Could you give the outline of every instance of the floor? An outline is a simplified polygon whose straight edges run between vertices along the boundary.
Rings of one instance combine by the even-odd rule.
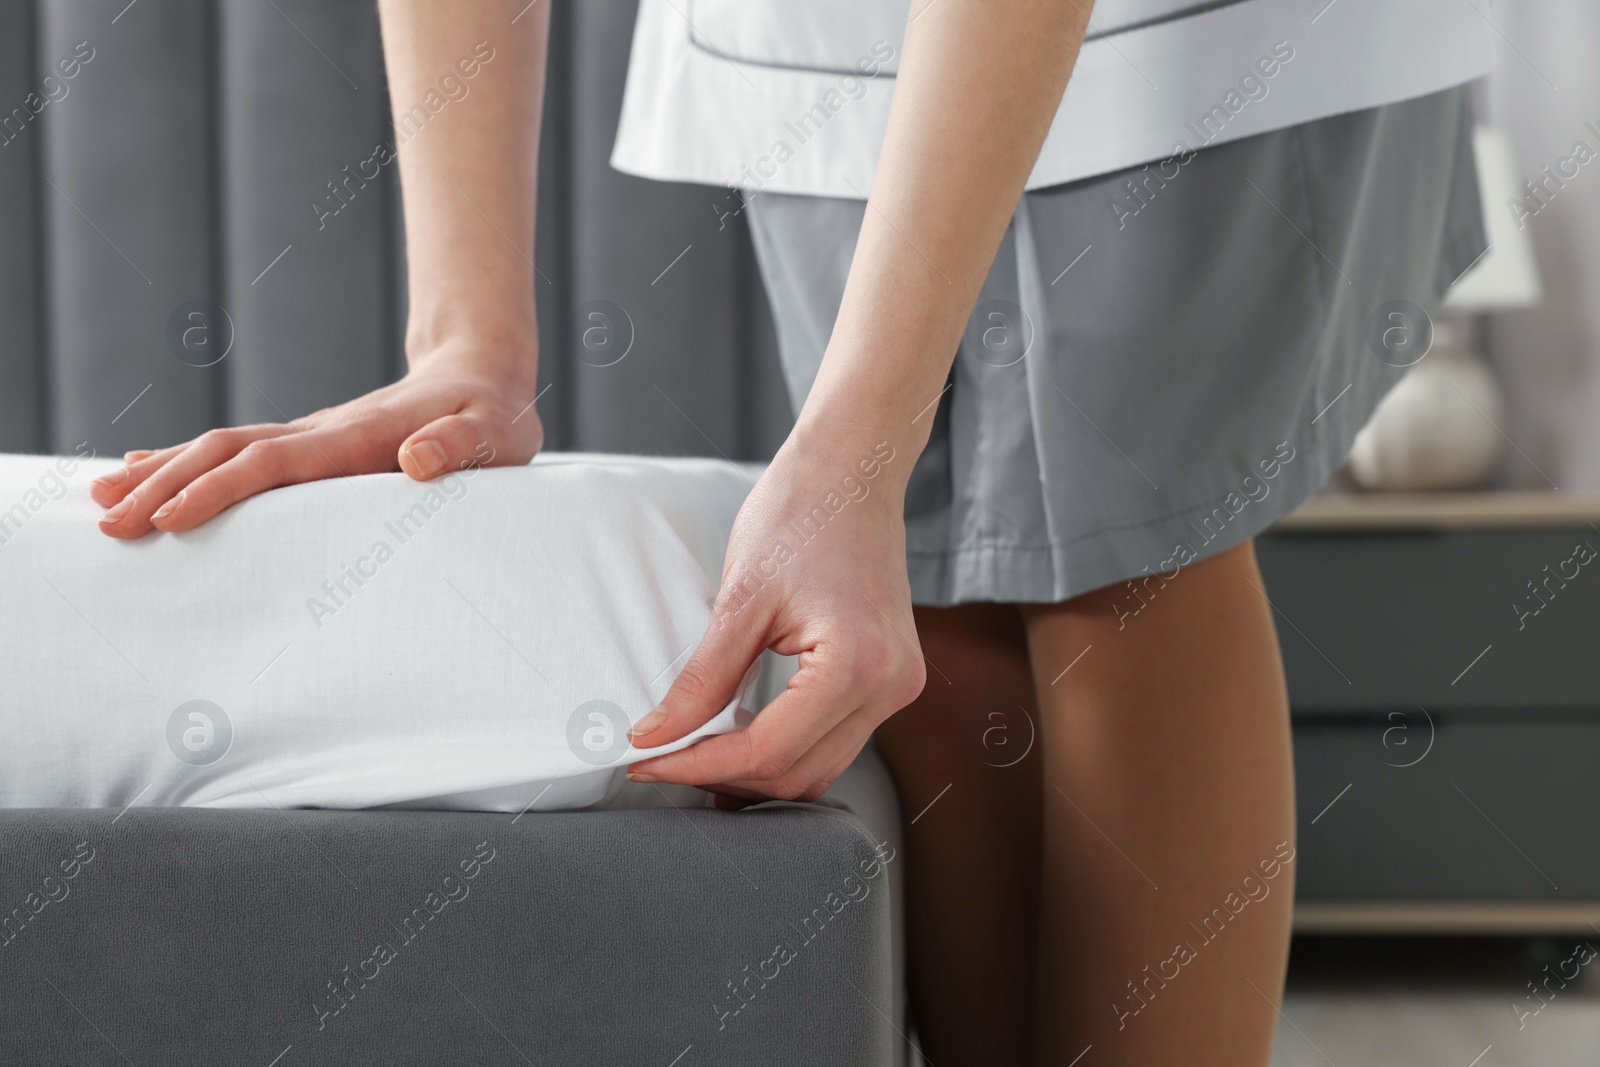
[[[1586,952],[1573,955],[1580,944],[1600,950],[1600,934],[1588,939],[1303,938],[1296,940],[1272,1067],[1600,1067],[1600,958],[1584,960]],[[926,1062],[912,1051],[908,1067],[926,1067]],[[1528,983],[1540,984],[1541,999],[1534,999]],[[1559,977],[1577,972],[1563,987]]]
[[[1588,962],[1592,949],[1577,950],[1580,944],[1600,946],[1599,934],[1589,939],[1318,939],[1297,941],[1272,1065],[1284,1067],[1597,1067],[1600,1056],[1600,960]],[[1529,981],[1539,986],[1540,1000],[1529,990]],[[1578,974],[1563,986],[1559,975],[1571,975]]]

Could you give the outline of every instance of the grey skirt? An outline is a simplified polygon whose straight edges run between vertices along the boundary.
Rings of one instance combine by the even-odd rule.
[[[915,603],[940,606],[969,601],[1054,602],[1144,574],[1167,574],[1252,538],[1307,498],[1339,467],[1377,402],[1403,372],[1406,325],[1426,330],[1424,314],[1487,247],[1472,152],[1470,93],[1465,87],[1176,155],[1155,165],[1024,193],[984,284],[935,414],[930,442],[912,471],[906,505],[909,574]],[[855,200],[750,193],[748,212],[796,411],[815,378],[837,313],[865,206]]]

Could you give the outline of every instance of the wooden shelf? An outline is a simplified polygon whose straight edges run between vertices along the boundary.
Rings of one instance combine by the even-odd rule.
[[[1314,901],[1296,902],[1293,931],[1300,934],[1360,935],[1364,934],[1491,935],[1579,935],[1600,936],[1600,901],[1583,902],[1489,901],[1384,901],[1380,900]]]
[[[1495,492],[1467,493],[1327,493],[1315,495],[1273,527],[1273,532],[1303,532],[1394,529],[1487,529],[1541,527],[1594,527],[1600,535],[1600,495],[1546,491]]]

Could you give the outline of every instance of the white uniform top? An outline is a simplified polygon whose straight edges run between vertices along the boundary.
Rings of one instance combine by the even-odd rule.
[[[1493,67],[1495,33],[1482,0],[1385,0],[1099,0],[1074,73],[1026,187],[1037,188],[1089,177],[1314,119],[1420,96],[1480,77]],[[872,184],[902,50],[910,0],[641,0],[619,130],[611,161],[621,171],[652,178],[862,199]]]

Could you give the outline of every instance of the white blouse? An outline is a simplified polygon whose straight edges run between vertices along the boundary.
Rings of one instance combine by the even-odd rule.
[[[1480,77],[1493,67],[1495,33],[1487,0],[1099,0],[1075,70],[1026,187],[1038,188],[1101,174],[1315,119],[1424,95]],[[641,0],[619,130],[610,162],[621,171],[646,177],[776,191],[864,199],[872,183],[900,59],[911,0]]]

